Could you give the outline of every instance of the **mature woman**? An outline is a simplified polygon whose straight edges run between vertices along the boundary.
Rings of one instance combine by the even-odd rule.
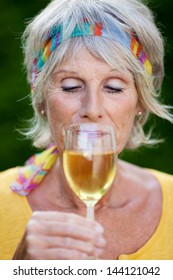
[[[93,122],[112,126],[115,132],[117,145],[117,155],[121,154],[124,148],[134,149],[144,144],[152,144],[158,142],[144,134],[143,127],[151,113],[172,122],[172,116],[164,105],[160,104],[157,98],[161,87],[163,76],[163,44],[161,36],[153,20],[153,16],[149,9],[138,0],[75,0],[54,0],[29,23],[24,34],[24,40],[25,62],[32,91],[31,97],[34,110],[34,116],[27,136],[33,139],[33,145],[46,150],[30,158],[24,167],[16,168],[3,172],[0,176],[0,212],[1,218],[0,255],[2,259],[84,259],[92,258],[109,259],[173,259],[173,176],[156,171],[141,168],[125,162],[118,160],[117,165],[117,174],[109,190],[97,204],[95,208],[96,222],[86,219],[86,209],[84,204],[71,190],[63,174],[61,160],[64,144],[64,132],[69,124],[78,123]]]

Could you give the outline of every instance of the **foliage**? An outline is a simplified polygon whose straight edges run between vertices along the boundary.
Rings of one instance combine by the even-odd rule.
[[[15,129],[26,126],[22,121],[31,117],[32,112],[29,95],[30,89],[26,82],[26,76],[23,70],[22,62],[23,58],[21,46],[21,35],[25,27],[26,19],[29,19],[36,15],[40,10],[46,6],[49,0],[1,0],[0,19],[0,36],[1,40],[0,51],[1,86],[0,107],[0,124],[1,138],[0,153],[1,157],[0,166],[0,170],[23,164],[26,159],[36,151],[29,141],[24,139]],[[145,149],[143,148],[135,152],[123,152],[122,158],[139,165],[149,168],[153,168],[172,173],[173,171],[172,167],[173,145],[172,146],[173,132],[172,125],[165,121],[152,117],[149,124],[154,126],[155,135],[164,138],[165,142],[156,147]],[[173,48],[172,25],[172,14],[173,4],[172,0],[149,0],[148,4],[154,11],[159,22],[159,26],[166,40],[166,46],[165,67],[166,75],[162,91],[163,97],[163,101],[168,104],[173,104],[172,89],[172,81],[171,76],[173,61]]]

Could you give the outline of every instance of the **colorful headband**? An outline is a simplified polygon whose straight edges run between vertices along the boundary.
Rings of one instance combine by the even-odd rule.
[[[101,23],[95,23],[95,25],[90,24],[86,18],[81,25],[83,26],[76,25],[72,33],[68,38],[72,38],[82,36],[95,36],[102,37],[110,39],[115,40],[125,47],[130,50],[133,54],[141,63],[149,75],[153,74],[152,73],[152,68],[151,64],[137,38],[134,33],[129,34],[128,32],[123,31],[118,27],[109,23],[108,26],[109,30],[103,27]],[[54,26],[49,32],[47,36],[45,41],[44,48],[38,52],[33,62],[32,75],[32,91],[34,91],[34,85],[36,78],[51,54],[65,39],[63,37],[63,30],[62,26]]]

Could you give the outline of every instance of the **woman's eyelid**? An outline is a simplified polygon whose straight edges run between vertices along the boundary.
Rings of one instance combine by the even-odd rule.
[[[112,77],[110,78],[105,81],[105,85],[112,87],[125,87],[126,84],[127,83],[120,78],[116,77]]]
[[[108,90],[113,90],[118,92],[119,90],[119,92],[124,90],[124,87],[122,85],[118,85],[117,83],[117,85],[113,84],[107,84],[103,87]]]
[[[105,89],[106,93],[117,94],[123,93],[123,88],[119,88],[115,87],[117,88],[107,87]]]
[[[69,78],[65,77],[67,78],[62,79],[61,84],[62,86],[67,87],[75,87],[82,86],[83,84],[83,83],[80,79],[72,77],[67,77]]]

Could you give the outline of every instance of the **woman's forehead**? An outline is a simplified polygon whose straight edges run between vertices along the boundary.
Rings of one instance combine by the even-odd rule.
[[[94,55],[85,47],[82,47],[82,48],[77,51],[79,52],[73,53],[72,52],[70,57],[70,53],[66,56],[64,58],[60,63],[58,63],[53,72],[53,75],[60,74],[66,74],[67,72],[71,72],[72,74],[76,74],[80,72],[82,70],[86,71],[85,70],[89,69],[91,72],[93,68],[97,69],[98,67],[98,71],[101,72],[102,70],[106,72],[111,72],[115,71],[125,75],[132,76],[131,72],[128,67],[129,66],[126,66],[127,62],[125,61],[124,60],[123,70],[122,68],[118,61],[114,65],[107,62],[102,58]]]

